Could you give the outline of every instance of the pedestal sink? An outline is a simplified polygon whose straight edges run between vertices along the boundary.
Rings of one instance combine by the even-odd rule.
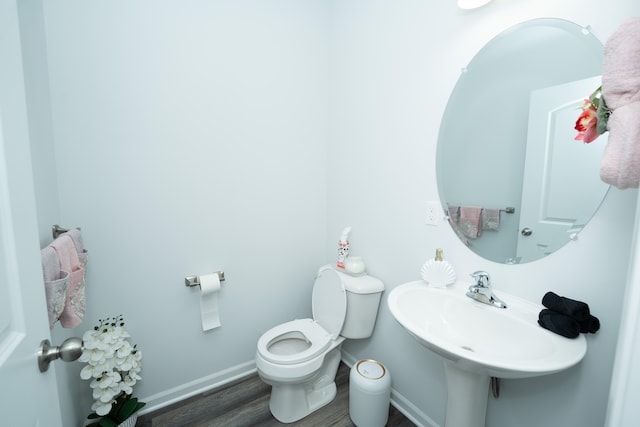
[[[502,309],[478,302],[465,295],[470,283],[458,282],[446,288],[430,288],[422,280],[399,285],[391,291],[388,297],[388,306],[396,320],[423,345],[444,358],[448,392],[445,427],[484,427],[490,378],[524,378],[552,374],[568,368],[580,362],[586,353],[586,340],[582,335],[575,339],[564,338],[537,325],[537,318],[542,306],[502,292],[495,292],[509,307]]]

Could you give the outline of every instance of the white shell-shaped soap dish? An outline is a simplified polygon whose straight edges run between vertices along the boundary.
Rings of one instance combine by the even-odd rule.
[[[422,279],[431,287],[445,287],[456,282],[456,275],[454,270],[450,263],[442,259],[441,249],[438,249],[436,253],[436,259],[431,259],[424,264],[421,270]]]

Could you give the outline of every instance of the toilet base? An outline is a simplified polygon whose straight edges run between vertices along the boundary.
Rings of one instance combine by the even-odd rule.
[[[277,420],[283,423],[291,423],[299,420],[333,401],[337,393],[335,379],[341,358],[341,344],[327,353],[322,369],[311,379],[300,384],[283,383],[271,382],[272,386],[269,407],[272,414]]]
[[[336,382],[332,382],[320,389],[308,392],[303,385],[287,386],[273,386],[270,399],[269,408],[273,416],[279,421],[283,423],[292,423],[301,419],[333,401],[337,393]]]

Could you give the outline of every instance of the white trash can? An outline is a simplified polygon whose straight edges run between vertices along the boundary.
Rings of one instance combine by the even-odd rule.
[[[369,359],[365,359],[357,362],[352,368],[350,374],[349,397],[349,412],[352,422],[358,427],[384,427],[388,421],[390,397],[391,381],[390,374],[382,363]]]

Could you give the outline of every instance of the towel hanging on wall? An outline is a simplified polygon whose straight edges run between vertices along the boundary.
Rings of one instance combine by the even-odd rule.
[[[51,246],[47,246],[41,250],[41,257],[47,306],[50,330],[54,327],[65,307],[69,272],[61,270],[59,260],[55,249]]]
[[[610,37],[605,44],[602,81],[602,95],[608,108],[612,110],[607,123],[609,134],[608,141],[605,147],[601,164],[600,175],[602,180],[621,189],[632,188],[638,188],[640,183],[640,114],[640,17],[631,17],[624,21],[620,26]]]
[[[64,309],[59,317],[61,325],[66,328],[72,328],[80,324],[83,318],[85,310],[85,305],[84,266],[78,255],[79,250],[76,247],[71,237],[66,232],[53,241],[50,245],[55,250],[60,263],[61,270],[68,271],[69,275]],[[85,252],[83,247],[80,252]],[[86,257],[84,259],[86,263]]]
[[[482,212],[482,230],[491,230],[495,231],[499,229],[500,221],[500,209],[489,209],[485,208]]]
[[[467,237],[474,239],[480,237],[482,232],[481,219],[482,208],[470,206],[461,206],[460,208],[459,227],[463,234]]]

